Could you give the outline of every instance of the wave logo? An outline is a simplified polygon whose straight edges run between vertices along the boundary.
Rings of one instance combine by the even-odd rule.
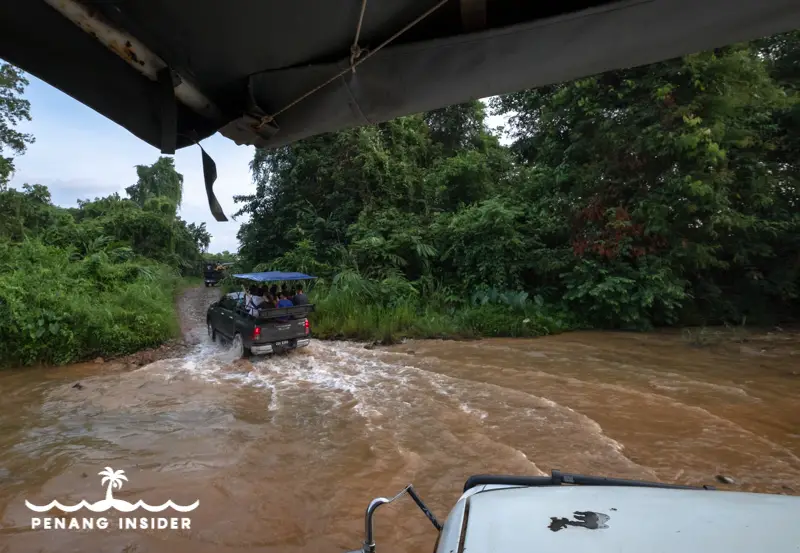
[[[75,505],[64,505],[55,500],[45,506],[38,506],[25,500],[25,504],[28,509],[38,513],[44,513],[55,507],[66,513],[71,513],[85,508],[92,512],[99,513],[114,509],[118,511],[127,513],[140,509],[153,513],[161,512],[169,508],[182,513],[191,512],[199,506],[199,499],[187,506],[178,505],[169,500],[162,505],[152,506],[141,500],[133,504],[124,500],[113,498],[113,489],[121,489],[123,483],[128,480],[123,470],[115,470],[110,467],[106,468],[98,473],[102,478],[101,485],[107,485],[105,498],[92,503],[83,500]]]

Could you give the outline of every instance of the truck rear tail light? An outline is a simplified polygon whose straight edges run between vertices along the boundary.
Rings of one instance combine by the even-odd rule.
[[[304,323],[305,334],[309,334],[310,330],[310,324],[307,318],[306,320],[305,318]]]
[[[253,339],[255,340],[259,338],[260,338],[261,332],[261,328],[257,326],[254,328],[253,335]]]

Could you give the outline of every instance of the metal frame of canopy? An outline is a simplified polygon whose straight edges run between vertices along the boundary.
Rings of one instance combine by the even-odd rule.
[[[139,0],[132,2],[86,0],[5,0],[0,3],[0,57],[50,83],[168,155],[218,132],[237,143],[275,149],[318,134],[381,122],[470,100],[569,80],[614,69],[637,66],[800,27],[800,4],[795,0],[572,0],[554,3],[517,0],[356,0],[291,2],[266,0],[246,4],[203,0]],[[215,163],[201,148],[203,171],[210,210],[217,221],[228,220],[212,190],[217,176]]]
[[[267,271],[269,272],[249,273],[237,274],[231,275],[235,278],[257,282],[277,282],[286,281],[309,280],[317,279],[317,277],[297,272]]]
[[[297,272],[267,271],[267,272],[235,274],[230,276],[233,278],[258,283],[297,281],[309,281],[309,285],[305,292],[309,292],[313,286],[313,282],[318,277]]]
[[[251,273],[233,274],[232,278],[260,283],[276,282],[297,281],[307,280],[313,282],[318,277],[297,272],[267,271],[268,272]],[[245,294],[244,285],[242,292],[235,292],[238,294]],[[243,296],[238,296],[237,301],[243,300]],[[307,291],[310,291],[311,285]]]

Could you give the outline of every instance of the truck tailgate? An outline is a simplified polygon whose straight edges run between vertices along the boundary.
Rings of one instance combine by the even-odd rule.
[[[306,337],[306,332],[305,319],[299,319],[297,320],[291,320],[287,322],[269,322],[257,323],[261,330],[259,339],[254,341],[258,343],[268,343]]]

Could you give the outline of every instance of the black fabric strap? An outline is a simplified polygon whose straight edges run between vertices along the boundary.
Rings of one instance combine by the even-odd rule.
[[[202,153],[202,157],[204,180],[210,208],[212,214],[217,221],[224,222],[228,221],[218,201],[215,196],[213,189],[213,185],[217,178],[217,174],[216,165],[212,158],[208,155],[199,143],[197,144]]]
[[[174,155],[177,147],[177,106],[174,89],[175,84],[173,80],[172,72],[169,67],[165,67],[158,72],[158,83],[161,90],[161,154]]]

